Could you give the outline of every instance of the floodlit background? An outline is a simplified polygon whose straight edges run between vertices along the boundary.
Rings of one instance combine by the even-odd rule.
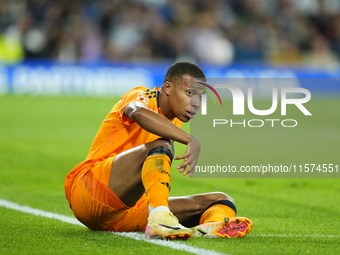
[[[340,37],[340,2],[336,0],[275,0],[211,1],[197,0],[185,1],[181,0],[169,1],[138,0],[132,1],[104,0],[100,1],[42,0],[18,1],[2,0],[0,4],[0,64],[0,93],[31,94],[81,94],[106,96],[119,95],[136,86],[146,86],[150,88],[161,85],[165,72],[171,63],[181,60],[187,60],[197,62],[202,66],[208,77],[214,78],[237,77],[269,77],[273,78],[312,77],[339,77]]]
[[[130,0],[126,1],[112,0],[93,1],[65,0],[56,1],[50,0],[39,0],[17,1],[3,0],[0,4],[1,60],[10,62],[31,59],[50,59],[66,62],[88,62],[104,60],[111,61],[173,61],[182,59],[207,63],[224,65],[236,62],[262,62],[276,64],[301,64],[313,67],[326,67],[335,68],[339,66],[340,46],[340,2],[336,0],[304,0],[300,1],[286,0],[248,0],[238,1],[234,0],[220,1],[188,0],[161,1],[147,0]]]

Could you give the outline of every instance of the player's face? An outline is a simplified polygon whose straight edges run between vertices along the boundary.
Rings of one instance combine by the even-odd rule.
[[[173,115],[183,122],[187,122],[195,116],[201,105],[201,97],[205,90],[202,90],[203,86],[197,83],[199,81],[194,78],[188,75],[183,75],[183,79],[178,81],[174,84],[173,89],[170,96],[169,105]]]

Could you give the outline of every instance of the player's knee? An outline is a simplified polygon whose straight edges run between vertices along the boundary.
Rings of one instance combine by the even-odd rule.
[[[213,195],[212,196],[214,201],[208,206],[208,208],[214,205],[221,204],[219,205],[224,205],[230,208],[237,214],[236,204],[235,203],[234,199],[225,193],[221,192],[215,192],[211,194]]]
[[[158,139],[152,142],[152,146],[150,146],[150,149],[147,155],[147,156],[155,154],[164,154],[166,155],[170,158],[171,162],[174,154],[174,148],[173,143],[171,140],[165,139]]]
[[[152,142],[152,148],[160,147],[164,147],[168,149],[171,153],[173,156],[174,154],[174,150],[173,141],[168,139],[161,138],[159,139],[158,139]]]
[[[230,196],[223,192],[214,192],[213,194],[213,198],[214,202],[226,200],[231,202],[235,207],[236,205],[235,200]]]

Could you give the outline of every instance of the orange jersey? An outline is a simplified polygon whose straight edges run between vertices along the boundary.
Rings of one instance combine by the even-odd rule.
[[[122,152],[140,145],[156,140],[161,137],[144,130],[134,121],[124,115],[125,108],[131,101],[138,101],[143,103],[150,109],[164,116],[161,112],[158,101],[159,99],[159,88],[155,88],[151,90],[145,87],[141,86],[133,89],[126,93],[112,109],[102,123],[98,132],[92,144],[86,160],[77,165],[67,176],[65,182],[65,190],[67,199],[70,201],[70,195],[75,185],[74,181],[80,178],[79,174],[83,172],[84,170],[89,169],[109,157],[113,157]],[[176,118],[171,121],[180,128],[182,126],[182,122]]]

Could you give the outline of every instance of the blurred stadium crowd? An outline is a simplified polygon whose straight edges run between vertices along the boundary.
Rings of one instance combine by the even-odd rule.
[[[9,62],[25,59],[51,59],[65,62],[84,61],[160,61],[189,60],[217,64],[224,64],[244,62],[262,62],[274,64],[306,65],[312,67],[335,68],[339,66],[340,52],[340,0],[334,0],[132,0],[0,0],[0,60]]]

